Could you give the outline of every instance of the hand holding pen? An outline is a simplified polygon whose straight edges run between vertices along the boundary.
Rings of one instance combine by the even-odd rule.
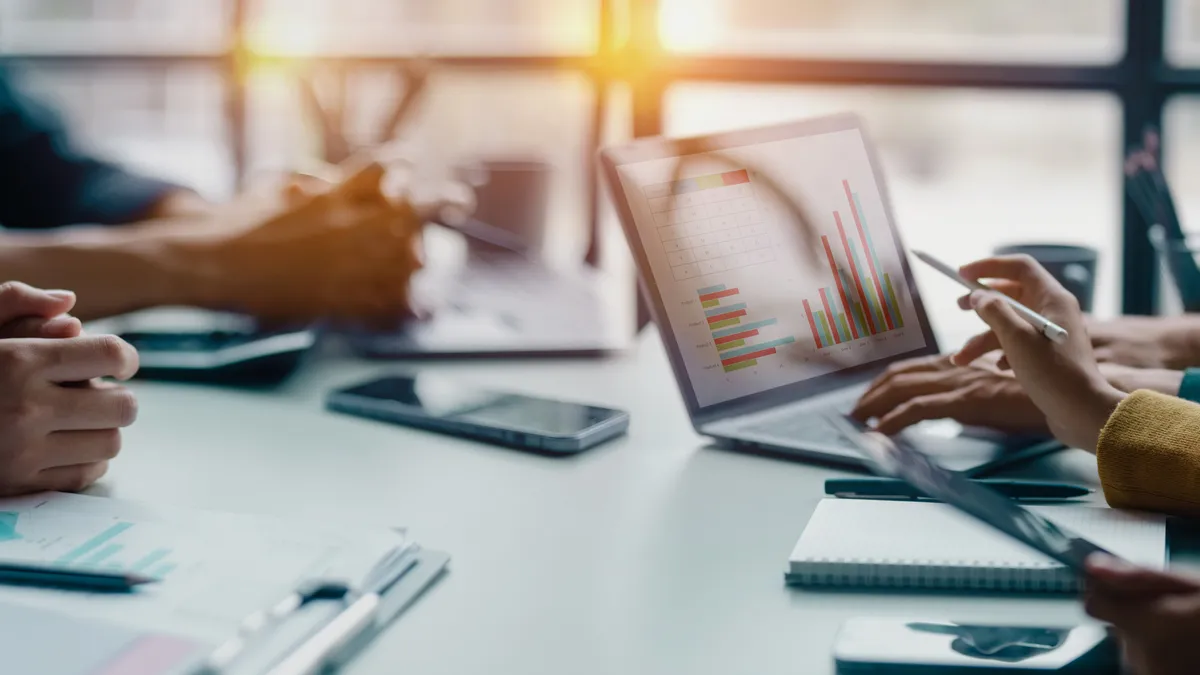
[[[1099,371],[1085,327],[1083,315],[1074,296],[1029,256],[1018,255],[988,258],[963,266],[958,272],[969,280],[990,279],[990,291],[974,291],[960,301],[960,306],[974,310],[989,327],[988,331],[969,340],[953,358],[957,365],[965,366],[987,353],[1000,349],[1004,355],[1000,367],[1010,367],[1026,392],[1045,416],[1051,432],[1065,444],[1094,451],[1100,430],[1124,395],[1109,384]],[[1062,342],[1052,341],[1001,297],[1000,292],[1018,301],[1062,328],[1067,335]]]

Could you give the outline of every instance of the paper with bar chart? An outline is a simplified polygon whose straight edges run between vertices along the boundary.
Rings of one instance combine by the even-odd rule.
[[[927,343],[915,316],[913,282],[903,274],[902,258],[862,136],[856,129],[725,149],[720,159],[706,154],[690,157],[684,177],[671,181],[675,159],[654,160],[618,166],[618,173],[678,346],[699,405],[709,405],[816,377],[851,366],[922,349]],[[799,220],[757,172],[769,171],[774,183],[803,205],[818,231],[820,250],[813,251],[814,239],[800,232]]]
[[[162,579],[134,594],[113,597],[47,592],[31,589],[0,587],[0,601],[23,602],[51,609],[146,628],[165,630],[203,640],[220,640],[247,614],[277,601],[301,580],[321,576],[360,580],[404,538],[386,529],[346,532],[335,524],[292,524],[271,518],[153,508],[124,501],[58,493],[0,501],[0,559],[33,561],[87,569],[136,572]]]

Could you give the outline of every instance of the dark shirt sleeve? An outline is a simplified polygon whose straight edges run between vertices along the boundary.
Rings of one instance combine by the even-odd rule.
[[[114,165],[79,153],[71,148],[66,130],[59,116],[49,108],[23,95],[14,88],[7,73],[0,72],[0,225],[11,228],[48,228],[82,223],[101,224],[120,224],[143,219],[163,196],[180,188],[170,183],[133,174]]]

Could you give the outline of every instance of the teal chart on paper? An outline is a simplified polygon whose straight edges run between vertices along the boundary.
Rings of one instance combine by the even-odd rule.
[[[0,511],[0,555],[8,559],[24,559],[86,569],[120,572],[131,572],[161,579],[172,573],[178,564],[172,556],[174,549],[165,544],[161,527],[112,518],[75,515],[39,513],[37,505],[26,511]]]

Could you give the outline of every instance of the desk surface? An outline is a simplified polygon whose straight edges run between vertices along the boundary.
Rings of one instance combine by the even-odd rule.
[[[347,671],[352,675],[382,673],[604,674],[832,674],[831,647],[839,622],[855,615],[919,615],[967,620],[1073,622],[1083,616],[1075,601],[1043,598],[984,599],[939,595],[810,592],[787,588],[781,580],[786,558],[834,470],[717,450],[692,431],[656,334],[650,331],[629,355],[605,361],[463,363],[435,366],[472,383],[621,407],[633,413],[629,436],[573,458],[547,458],[324,412],[321,401],[326,389],[406,367],[334,357],[316,360],[278,391],[263,392],[153,383],[136,383],[142,412],[110,474],[92,493],[175,505],[406,526],[417,539],[453,555],[450,573]],[[1096,484],[1094,459],[1073,450],[1039,462],[1038,475]]]

